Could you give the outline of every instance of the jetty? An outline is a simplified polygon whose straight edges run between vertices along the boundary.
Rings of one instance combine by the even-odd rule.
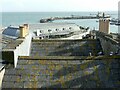
[[[90,16],[92,15],[84,16],[77,16],[73,15],[65,17],[53,17],[42,19],[40,19],[40,23],[44,23],[51,22],[57,20],[65,20],[78,19],[95,19],[106,18],[110,18],[110,16],[109,15],[105,15],[104,12],[102,15],[97,14],[95,15],[94,15]]]

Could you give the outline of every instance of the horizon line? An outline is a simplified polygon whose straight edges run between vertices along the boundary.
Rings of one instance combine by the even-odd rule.
[[[118,12],[118,10],[107,10],[103,11],[0,11],[0,13],[4,12],[2,13],[7,12]]]

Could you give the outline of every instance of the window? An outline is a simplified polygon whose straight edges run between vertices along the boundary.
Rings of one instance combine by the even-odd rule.
[[[48,28],[48,32],[51,32],[53,30],[49,29]]]
[[[39,39],[42,39],[42,37],[39,37]]]
[[[62,29],[65,30],[65,28]]]
[[[48,38],[48,36],[45,37]]]
[[[72,29],[72,27],[69,27],[69,29]]]
[[[55,29],[57,31],[60,29]]]

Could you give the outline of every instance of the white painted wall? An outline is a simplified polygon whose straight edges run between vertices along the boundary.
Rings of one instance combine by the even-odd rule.
[[[0,73],[0,90],[2,89],[2,82],[5,71],[5,69],[3,69]]]
[[[82,39],[82,36],[87,36],[85,35],[90,34],[90,30],[89,30],[86,32],[75,35],[65,38],[59,38],[62,39]]]
[[[30,52],[31,47],[30,49],[31,45],[31,41],[32,35],[30,33],[29,35],[25,37],[24,41],[17,47],[16,48],[14,51],[14,65],[16,68],[18,60],[18,56],[29,56]]]

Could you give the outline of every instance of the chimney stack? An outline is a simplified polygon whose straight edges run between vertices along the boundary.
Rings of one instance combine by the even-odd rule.
[[[29,25],[28,24],[24,24],[24,28],[25,28],[26,35],[28,35],[29,31],[28,32],[29,28]]]
[[[19,26],[20,32],[20,38],[25,38],[26,36],[27,34],[28,36],[29,31],[28,33],[29,28],[28,24],[23,24],[25,25],[21,25]]]
[[[109,34],[110,33],[109,24],[109,19],[99,19],[99,31],[101,32],[105,32],[103,33]]]

